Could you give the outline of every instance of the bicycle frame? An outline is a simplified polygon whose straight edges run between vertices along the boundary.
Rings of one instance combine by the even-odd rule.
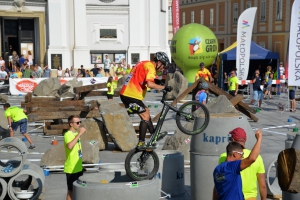
[[[151,135],[150,139],[149,144],[152,145],[156,142],[157,137],[161,129],[164,122],[166,116],[170,109],[176,112],[176,113],[180,112],[181,113],[177,108],[166,102],[165,101],[165,95],[168,93],[165,91],[162,92],[164,93],[161,101],[163,104],[162,112],[161,113],[155,129],[153,134]]]

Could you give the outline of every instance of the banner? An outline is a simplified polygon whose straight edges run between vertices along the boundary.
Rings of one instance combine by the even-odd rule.
[[[290,28],[289,49],[289,55],[288,64],[289,68],[288,73],[288,85],[291,86],[300,86],[300,1],[298,0],[294,2],[292,7],[291,18]]]
[[[250,49],[252,34],[253,26],[257,8],[256,7],[252,7],[247,9],[239,16],[238,22],[237,33],[237,42],[236,57],[236,61],[237,75],[239,80],[247,80],[248,73],[249,69],[250,53]]]
[[[19,94],[25,95],[29,92],[32,92],[39,83],[48,78],[21,78],[23,79],[10,78],[9,81],[9,90],[12,96],[13,95],[21,95]],[[102,78],[96,77],[86,77],[84,78],[77,78],[78,81],[82,81],[83,82],[83,86],[88,85],[96,84],[101,83],[106,83],[108,79],[108,77],[100,77]],[[68,81],[74,79],[71,77],[69,78],[65,78],[59,79],[60,83],[63,84],[67,82]],[[107,88],[103,89],[100,90],[107,90]]]
[[[179,0],[173,0],[172,3],[172,17],[173,31],[173,35],[179,30],[180,26],[180,13],[179,9],[180,3],[179,5]]]
[[[289,42],[288,40],[287,51],[285,64],[284,68],[285,66],[285,79],[288,79],[289,69]]]

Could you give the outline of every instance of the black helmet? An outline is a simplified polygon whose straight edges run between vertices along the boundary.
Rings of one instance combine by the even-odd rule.
[[[160,61],[163,65],[167,66],[169,63],[169,59],[166,53],[164,52],[156,52],[154,56],[154,60],[155,62]]]
[[[207,82],[203,82],[198,84],[198,88],[199,90],[204,89],[205,90],[209,88],[209,86]]]

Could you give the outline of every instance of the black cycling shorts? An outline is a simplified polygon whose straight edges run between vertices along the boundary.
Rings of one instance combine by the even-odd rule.
[[[73,191],[73,182],[78,180],[79,177],[83,175],[83,171],[79,171],[81,172],[74,173],[72,174],[66,173],[67,186],[69,191]]]
[[[144,101],[142,101],[138,99],[133,98],[121,95],[120,94],[120,98],[123,103],[125,106],[125,108],[128,108],[130,103],[135,103],[139,105],[139,106],[145,108],[146,110],[146,107],[143,102]]]

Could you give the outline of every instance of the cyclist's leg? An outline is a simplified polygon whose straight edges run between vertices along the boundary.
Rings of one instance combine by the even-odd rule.
[[[149,126],[150,113],[148,108],[147,107],[143,113],[139,113],[139,115],[141,119],[141,121],[139,127],[139,142],[144,142],[145,140],[146,133]]]

